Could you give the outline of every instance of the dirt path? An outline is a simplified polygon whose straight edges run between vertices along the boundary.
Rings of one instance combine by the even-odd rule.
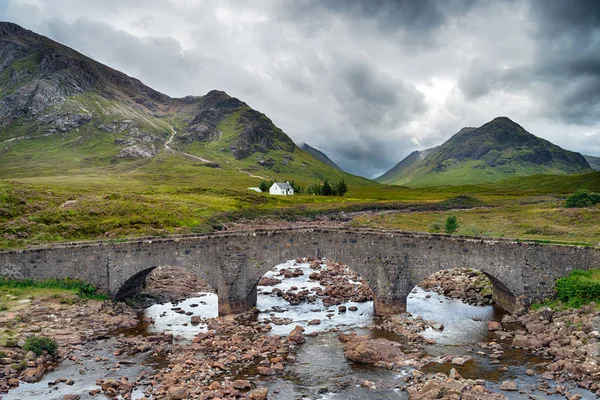
[[[167,141],[164,145],[165,149],[168,151],[182,155],[188,158],[194,159],[205,163],[213,163],[212,161],[198,156],[172,149],[169,145],[173,140],[177,133],[175,129],[169,124],[169,127],[171,131],[171,135]]]

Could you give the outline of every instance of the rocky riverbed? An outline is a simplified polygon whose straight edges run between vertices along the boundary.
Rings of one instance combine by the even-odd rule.
[[[421,282],[419,285],[423,289],[436,292],[450,298],[459,299],[469,304],[476,305],[483,305],[492,304],[492,284],[486,276],[482,272],[466,268],[455,268],[436,272]]]
[[[487,305],[461,305],[461,300],[476,304],[486,304],[486,283],[471,271],[452,271],[430,278],[422,285],[436,292],[415,289],[408,302],[409,313],[382,319],[373,318],[371,291],[362,279],[340,263],[313,258],[292,260],[271,270],[260,282],[257,309],[239,316],[215,317],[216,296],[186,271],[170,268],[157,268],[148,281],[149,296],[174,302],[152,307],[143,312],[122,303],[78,301],[76,297],[32,299],[16,311],[0,312],[0,326],[10,326],[12,343],[0,349],[4,353],[0,385],[7,399],[42,398],[90,398],[102,394],[109,397],[167,399],[200,398],[352,398],[451,399],[592,398],[599,394],[598,314],[594,306],[557,312],[546,309],[515,315],[501,315]],[[52,337],[60,344],[58,355],[37,357],[22,350],[23,339],[32,334]]]

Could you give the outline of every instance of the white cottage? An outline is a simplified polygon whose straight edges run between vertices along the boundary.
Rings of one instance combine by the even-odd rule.
[[[294,191],[291,185],[287,182],[275,182],[270,188],[269,193],[272,195],[293,195]]]

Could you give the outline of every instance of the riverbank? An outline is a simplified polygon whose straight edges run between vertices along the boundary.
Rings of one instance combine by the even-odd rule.
[[[495,315],[490,305],[461,305],[459,292],[470,293],[465,299],[477,304],[486,284],[470,271],[451,271],[429,278],[423,286],[436,289],[437,293],[415,289],[409,297],[409,313],[382,319],[373,318],[371,291],[363,280],[343,264],[315,258],[291,260],[266,274],[258,287],[259,301],[254,312],[220,318],[213,315],[217,296],[206,292],[207,287],[184,270],[158,267],[148,280],[146,290],[174,302],[140,312],[127,304],[78,300],[74,294],[47,294],[17,300],[0,317],[13,328],[16,347],[3,347],[12,363],[3,365],[1,380],[8,399],[35,397],[91,396],[102,392],[109,397],[166,399],[187,398],[280,398],[301,397],[319,399],[337,395],[360,399],[376,397],[422,399],[436,398],[515,399],[539,396],[576,399],[583,393],[600,395],[596,368],[598,359],[597,312],[590,308],[555,312],[545,309],[518,315]],[[32,360],[19,346],[19,341],[31,334],[53,337],[60,344],[57,356]],[[27,362],[24,370],[12,368],[23,359]],[[43,378],[37,387],[25,383]],[[19,379],[23,388],[15,389]],[[449,293],[454,299],[438,294]]]
[[[559,310],[554,310],[548,307],[542,307],[536,310],[532,309],[515,314],[504,315],[501,322],[489,322],[488,328],[502,345],[515,349],[521,349],[548,360],[538,365],[545,371],[539,375],[543,380],[553,380],[559,383],[566,383],[590,391],[600,398],[600,308],[593,302],[578,308],[562,308],[559,302]],[[440,271],[423,281],[420,286],[426,289],[457,299],[469,304],[478,304],[491,303],[491,283],[481,272],[463,268]],[[541,384],[537,389],[548,394],[565,394],[567,398],[579,399],[578,394],[571,394],[561,385],[551,388]],[[531,375],[536,374],[530,370]]]

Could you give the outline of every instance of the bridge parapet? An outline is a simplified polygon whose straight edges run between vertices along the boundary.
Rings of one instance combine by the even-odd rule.
[[[299,257],[318,256],[343,262],[360,275],[369,283],[375,295],[375,310],[377,314],[397,313],[405,310],[407,296],[415,285],[434,272],[455,267],[468,267],[483,271],[492,279],[495,300],[506,309],[513,309],[554,295],[553,282],[576,268],[587,269],[600,266],[600,249],[596,248],[520,242],[508,239],[479,238],[395,231],[320,226],[231,232],[220,232],[214,234],[143,238],[120,242],[89,242],[61,244],[17,251],[0,252],[0,275],[15,278],[45,279],[70,277],[90,282],[116,298],[122,298],[138,291],[153,268],[164,265],[181,266],[196,273],[218,292],[220,314],[237,313],[248,309],[256,303],[256,286],[261,276],[275,265]]]

